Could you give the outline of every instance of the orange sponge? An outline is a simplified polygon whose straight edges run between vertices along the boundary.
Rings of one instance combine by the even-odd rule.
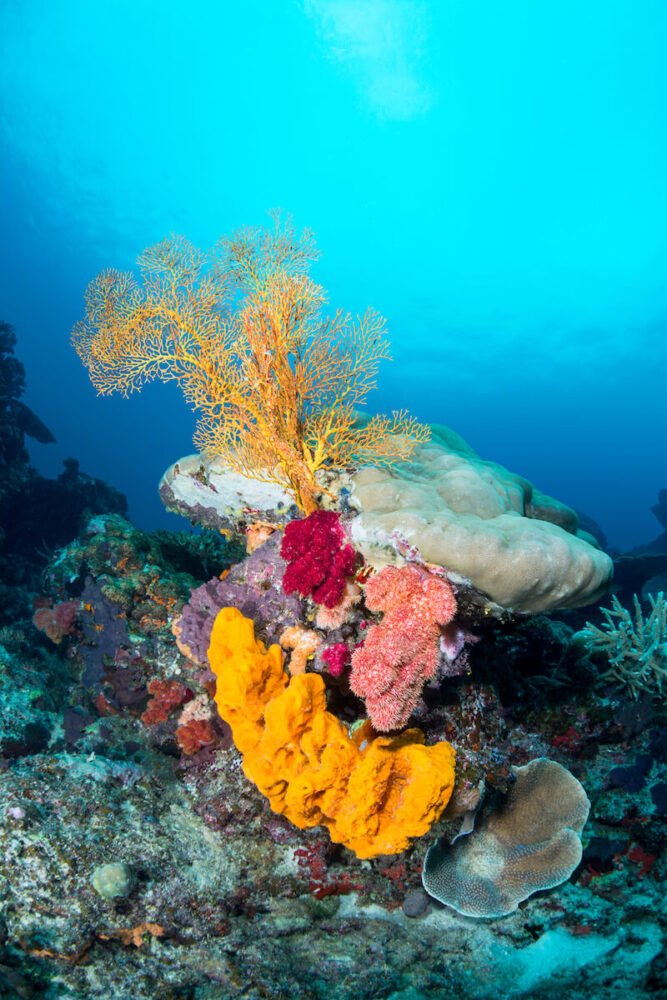
[[[413,729],[394,737],[375,737],[368,722],[350,737],[345,726],[326,709],[325,684],[319,674],[302,674],[288,679],[282,668],[282,652],[277,644],[268,648],[254,637],[254,624],[235,608],[223,608],[215,619],[208,656],[217,679],[216,702],[221,717],[230,724],[237,747],[244,754],[243,771],[268,799],[272,808],[301,828],[326,825],[333,841],[343,843],[362,858],[405,851],[412,838],[425,834],[442,812],[450,798],[454,782],[454,749],[446,742],[426,747],[420,730]]]

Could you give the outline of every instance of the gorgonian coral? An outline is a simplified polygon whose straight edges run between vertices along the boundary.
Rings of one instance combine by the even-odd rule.
[[[388,566],[368,579],[365,592],[366,606],[370,611],[385,613],[382,621],[370,628],[362,646],[352,654],[351,690],[364,700],[373,726],[379,731],[392,731],[406,724],[419,699],[424,684],[435,675],[439,659],[441,629],[451,621],[456,611],[456,599],[449,583],[418,566],[408,565],[402,567]]]
[[[194,443],[208,458],[219,457],[235,472],[288,488],[305,514],[317,508],[319,489],[315,474],[324,467],[343,468],[359,462],[390,463],[410,455],[417,443],[428,439],[430,430],[402,412],[388,416],[377,415],[361,426],[355,413],[373,387],[380,362],[390,357],[384,319],[370,309],[356,321],[341,311],[324,316],[325,291],[311,280],[307,271],[318,255],[310,232],[299,234],[276,216],[274,229],[245,229],[219,241],[211,260],[180,236],[167,239],[143,252],[138,262],[143,281],[139,284],[131,273],[105,270],[87,288],[85,318],[74,327],[73,343],[98,392],[128,394],[154,379],[179,382],[187,400],[200,415]]]

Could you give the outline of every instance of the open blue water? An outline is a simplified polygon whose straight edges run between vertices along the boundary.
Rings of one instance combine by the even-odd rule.
[[[173,386],[155,385],[130,400],[97,398],[68,340],[87,283],[102,267],[130,268],[139,250],[173,231],[205,247],[238,225],[263,223],[266,211],[279,205],[316,233],[323,256],[315,272],[336,305],[358,312],[372,305],[388,317],[395,362],[385,367],[371,405],[381,410],[406,406],[422,419],[450,424],[478,450],[597,519],[615,546],[628,547],[653,537],[660,528],[648,509],[667,482],[664,387],[667,370],[667,60],[667,6],[660,0],[607,0],[497,3],[480,0],[160,0],[4,0],[0,6],[0,168],[3,225],[0,246],[0,316],[15,326],[28,376],[27,402],[54,431],[58,444],[32,447],[34,462],[44,474],[55,475],[68,455],[127,493],[135,521],[144,527],[167,523],[154,486],[165,466],[190,450],[193,419]]]

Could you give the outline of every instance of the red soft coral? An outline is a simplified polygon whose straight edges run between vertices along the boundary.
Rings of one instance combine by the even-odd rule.
[[[389,565],[369,579],[365,591],[366,606],[372,611],[384,611],[383,621],[370,627],[363,645],[353,652],[350,685],[353,692],[363,698],[373,727],[380,732],[400,728],[406,724],[419,699],[424,684],[435,675],[439,659],[439,641],[442,627],[451,621],[456,611],[456,598],[448,582],[413,564],[399,568]]]
[[[177,680],[168,680],[152,679],[148,685],[148,692],[152,696],[140,719],[147,725],[154,725],[166,721],[174,709],[192,697],[191,691]]]
[[[218,737],[212,722],[206,719],[193,718],[178,727],[176,731],[176,738],[179,745],[186,755],[192,756],[200,750],[216,742]]]
[[[353,574],[356,564],[356,553],[349,543],[338,514],[334,512],[317,510],[304,519],[293,521],[287,524],[281,544],[281,555],[288,563],[283,579],[283,588],[286,594],[296,592],[303,596],[311,596],[316,603],[333,609],[342,598],[348,577]]]
[[[79,601],[58,602],[52,607],[41,607],[36,610],[33,616],[33,623],[38,629],[46,634],[54,643],[59,644],[65,636],[71,634],[79,609]]]

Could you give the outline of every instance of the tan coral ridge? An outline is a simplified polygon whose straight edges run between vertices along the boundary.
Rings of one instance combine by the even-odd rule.
[[[579,530],[576,512],[536,489],[529,481],[495,463],[481,459],[455,432],[441,425],[431,425],[431,441],[418,446],[410,460],[397,463],[390,469],[366,466],[355,473],[349,503],[359,514],[351,523],[352,543],[370,565],[377,567],[397,561],[395,536],[417,550],[423,560],[464,576],[476,588],[501,607],[528,614],[590,605],[608,589],[614,569],[611,558],[598,548],[594,538]]]
[[[440,816],[450,798],[454,783],[454,750],[447,741],[426,747],[421,730],[413,729],[392,737],[375,737],[367,722],[350,736],[344,724],[326,709],[325,683],[319,674],[300,674],[289,679],[283,670],[281,649],[277,644],[267,648],[255,638],[253,622],[234,608],[223,608],[215,619],[208,656],[217,681],[216,702],[221,717],[230,725],[236,745],[243,755],[243,771],[268,799],[273,810],[284,815],[300,829],[326,825],[334,842],[344,844],[360,858],[399,853],[408,847],[412,839],[425,834]]]

